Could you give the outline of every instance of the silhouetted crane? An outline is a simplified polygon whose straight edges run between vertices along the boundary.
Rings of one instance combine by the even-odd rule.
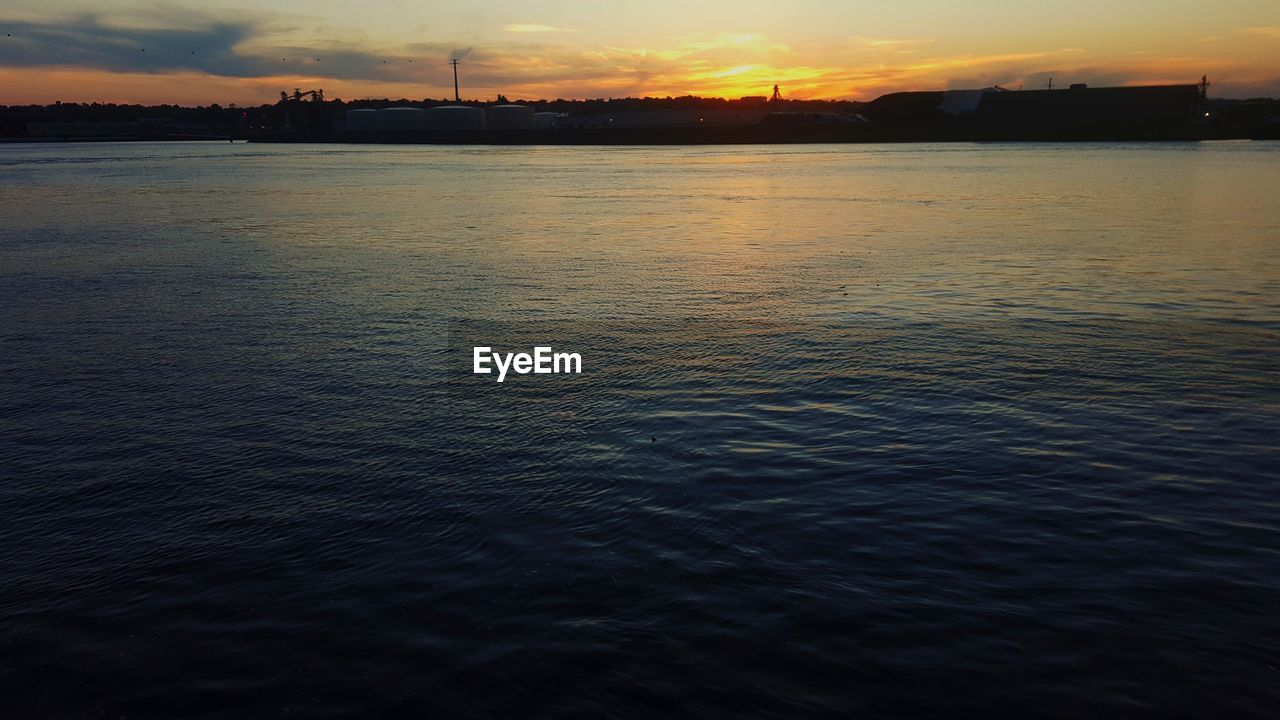
[[[291,96],[283,90],[280,94],[282,102],[291,100],[299,103],[304,97],[308,97],[315,102],[325,102],[323,89],[309,90],[305,91],[295,88]]]

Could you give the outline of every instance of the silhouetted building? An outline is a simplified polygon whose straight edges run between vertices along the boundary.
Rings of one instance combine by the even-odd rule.
[[[942,99],[938,109],[947,115],[959,117],[970,116],[975,112],[984,94],[992,92],[1003,92],[1001,88],[994,87],[979,89],[961,89],[944,91]]]
[[[922,92],[899,92],[886,94],[876,98],[865,105],[860,112],[875,122],[889,126],[914,125],[936,121],[944,117],[941,108],[944,98],[944,93],[940,91],[924,91]]]
[[[1074,85],[1068,90],[1038,90],[983,93],[973,116],[980,133],[991,137],[1017,139],[1103,137],[1114,139],[1129,137],[1157,139],[1191,133],[1204,118],[1204,101],[1199,86],[1181,85],[1090,88],[1083,85]]]
[[[747,126],[760,122],[769,112],[766,108],[754,109],[728,110],[689,109],[683,110],[653,110],[630,112],[613,112],[596,115],[586,115],[567,118],[559,124],[560,127],[583,128],[657,128],[709,126],[718,127]]]

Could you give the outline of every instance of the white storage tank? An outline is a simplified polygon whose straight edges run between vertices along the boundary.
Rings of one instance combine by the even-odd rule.
[[[377,129],[381,131],[415,131],[427,129],[427,111],[419,108],[405,107],[394,107],[378,111],[377,120]]]
[[[533,108],[529,106],[512,104],[506,104],[488,107],[486,114],[487,128],[491,130],[527,130],[534,128],[534,115]]]
[[[484,130],[486,126],[484,109],[477,107],[458,105],[431,107],[427,112],[428,119],[427,123],[428,129],[438,131],[471,131]]]
[[[349,131],[371,131],[377,129],[377,122],[378,110],[366,108],[364,109],[354,109],[346,111],[344,128]]]

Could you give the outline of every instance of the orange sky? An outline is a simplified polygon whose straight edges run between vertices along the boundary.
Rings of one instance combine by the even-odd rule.
[[[895,3],[798,0],[789,4],[711,1],[699,5],[655,0],[643,4],[619,2],[502,3],[478,12],[459,5],[371,0],[358,4],[321,1],[245,5],[231,0],[155,8],[127,3],[19,2],[0,16],[0,104],[82,101],[205,104],[273,102],[280,90],[323,88],[329,97],[441,98],[452,95],[448,58],[461,56],[464,98],[569,98],[691,94],[727,97],[767,94],[776,82],[788,97],[869,99],[896,90],[1006,86],[1042,87],[1051,76],[1056,83],[1125,84],[1196,81],[1208,73],[1215,96],[1280,95],[1280,3],[1243,0],[1215,5],[1168,0],[1159,14],[1146,2],[1082,0],[1050,10],[1002,0],[975,0],[961,11],[943,0],[905,0]]]

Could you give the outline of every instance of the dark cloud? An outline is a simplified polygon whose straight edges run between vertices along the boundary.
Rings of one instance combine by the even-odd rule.
[[[463,84],[474,88],[551,87],[570,83],[613,95],[640,89],[651,78],[648,69],[634,67],[634,58],[615,59],[558,46],[508,43],[501,48],[458,47],[454,42],[417,42],[384,52],[343,42],[277,45],[272,40],[289,34],[290,28],[277,16],[216,17],[193,12],[146,15],[138,27],[118,24],[97,13],[58,20],[0,22],[6,37],[0,35],[0,66],[27,68],[66,67],[133,73],[199,72],[227,78],[257,78],[286,75],[309,75],[336,80],[416,84],[425,87],[451,87],[450,59],[465,59],[462,70]]]
[[[226,75],[249,76],[260,74],[258,61],[237,54],[233,47],[257,34],[260,30],[250,21],[210,21],[196,28],[131,28],[106,25],[94,14],[56,22],[9,22],[4,24],[7,35],[0,44],[0,65],[24,67],[69,66],[131,72],[157,72],[175,70],[198,70]]]
[[[274,46],[265,40],[281,27],[269,18],[223,19],[184,13],[175,15],[170,26],[151,17],[145,27],[131,27],[105,22],[102,15],[91,14],[55,21],[12,21],[3,23],[4,37],[0,37],[0,67],[75,67],[118,72],[157,73],[192,71],[227,77],[250,78],[289,74],[309,74],[345,80],[420,81],[430,72],[433,59],[443,65],[448,58],[468,55],[472,49],[458,50],[447,44],[417,44],[411,56],[401,53],[381,53],[345,45]]]

